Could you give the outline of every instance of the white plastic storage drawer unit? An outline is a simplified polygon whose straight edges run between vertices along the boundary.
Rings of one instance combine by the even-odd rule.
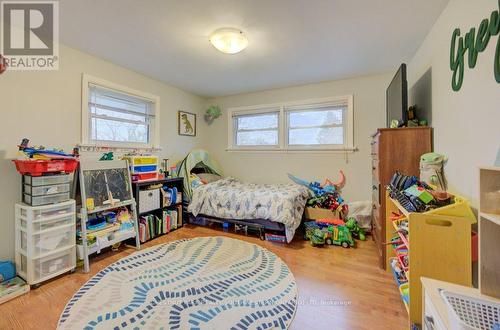
[[[140,190],[139,193],[139,213],[143,213],[158,209],[161,207],[160,204],[160,189],[153,189],[151,190]]]
[[[75,200],[71,200],[66,202],[36,207],[16,203],[15,215],[16,265],[19,273],[30,285],[36,284],[75,268],[76,264],[75,256],[76,230]]]

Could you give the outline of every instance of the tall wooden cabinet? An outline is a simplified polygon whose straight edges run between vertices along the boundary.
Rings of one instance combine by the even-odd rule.
[[[414,175],[419,176],[419,164],[421,155],[432,151],[432,128],[426,127],[411,127],[413,128],[379,129],[372,137],[371,147],[372,163],[372,235],[376,242],[379,254],[379,264],[381,268],[386,269],[386,253],[385,242],[386,234],[385,215],[386,211],[385,198],[385,188],[389,183],[392,176],[397,170],[407,175]]]

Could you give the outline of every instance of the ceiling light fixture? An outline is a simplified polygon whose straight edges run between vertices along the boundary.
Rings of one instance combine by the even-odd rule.
[[[248,45],[248,40],[241,30],[233,28],[221,28],[212,33],[209,40],[212,45],[218,50],[224,53],[229,54],[235,54],[240,52],[245,49]]]

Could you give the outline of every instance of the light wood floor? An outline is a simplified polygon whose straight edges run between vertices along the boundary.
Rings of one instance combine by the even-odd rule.
[[[374,243],[370,238],[365,242],[357,242],[357,249],[346,249],[336,246],[330,246],[316,249],[297,235],[293,242],[287,246],[259,240],[257,237],[247,237],[204,227],[185,226],[185,227],[148,243],[142,246],[150,246],[183,238],[222,235],[240,239],[260,245],[275,253],[289,266],[298,284],[299,294],[299,306],[291,328],[295,330],[310,329],[402,329],[408,328],[408,317],[391,275],[377,268],[377,251]],[[23,296],[8,302],[0,306],[0,329],[55,329],[60,314],[67,302],[80,287],[98,271],[115,261],[135,251],[132,247],[124,247],[118,252],[107,252],[91,260],[91,273],[85,274],[79,269],[74,273],[53,280]]]

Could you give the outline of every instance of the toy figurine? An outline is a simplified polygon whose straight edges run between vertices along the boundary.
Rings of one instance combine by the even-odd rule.
[[[349,230],[351,232],[352,236],[358,239],[363,241],[366,240],[365,232],[363,228],[360,228],[355,218],[351,217],[347,219],[346,226]]]

